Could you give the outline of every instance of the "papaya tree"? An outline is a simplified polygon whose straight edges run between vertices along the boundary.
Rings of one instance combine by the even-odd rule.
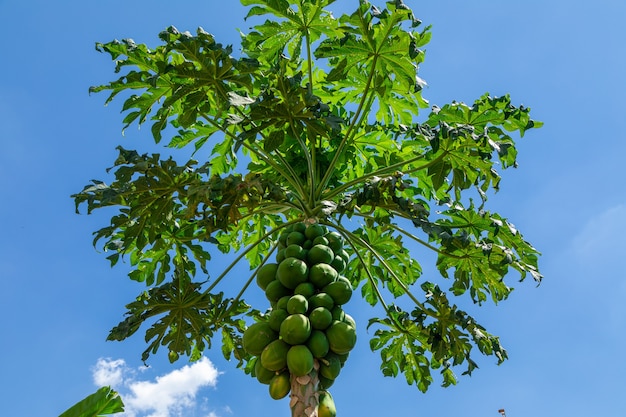
[[[513,269],[519,278],[541,279],[537,264],[539,253],[506,218],[486,208],[488,196],[500,188],[500,169],[515,167],[517,151],[514,137],[542,124],[530,118],[529,108],[514,105],[509,96],[495,97],[485,94],[469,105],[461,102],[432,107],[422,95],[425,82],[417,75],[432,33],[401,0],[376,5],[356,0],[354,13],[334,17],[329,8],[335,0],[240,0],[249,10],[247,17],[261,22],[241,36],[241,48],[233,51],[200,27],[194,34],[169,27],[159,34],[160,44],[154,48],[128,40],[97,43],[97,50],[111,55],[120,78],[89,90],[108,93],[107,103],[121,94],[124,126],[149,124],[153,141],[169,146],[169,157],[121,148],[111,168],[111,184],[96,179],[74,196],[77,211],[114,207],[110,224],[96,231],[93,244],[106,250],[112,266],[124,257],[130,264],[129,279],[146,284],[146,289],[127,305],[124,319],[110,331],[108,339],[122,341],[144,327],[147,346],[141,357],[145,361],[163,346],[173,363],[182,355],[194,361],[217,342],[224,356],[265,385],[274,399],[289,396],[292,416],[335,416],[334,404],[328,390],[339,375],[357,341],[356,322],[343,307],[356,291],[364,304],[374,307],[368,323],[370,349],[380,355],[382,374],[395,377],[401,374],[422,392],[437,378],[444,387],[457,383],[456,370],[468,375],[477,368],[475,353],[508,359],[499,339],[453,302],[456,296],[478,304],[504,301],[512,291],[505,278]],[[433,251],[440,279],[424,278],[417,256],[422,250]],[[257,284],[267,296],[265,305],[249,305],[246,292]],[[236,287],[230,279],[240,262],[251,269],[247,282]],[[186,148],[194,159],[179,163],[173,157]],[[215,257],[228,262],[224,270],[214,267]]]

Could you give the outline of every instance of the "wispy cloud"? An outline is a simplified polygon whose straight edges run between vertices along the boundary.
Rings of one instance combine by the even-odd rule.
[[[624,277],[622,263],[626,253],[626,204],[620,204],[598,213],[587,221],[583,225],[573,241],[571,258],[566,261],[576,268],[571,271],[578,278],[585,295],[585,303],[594,306],[592,310],[601,319],[594,322],[595,328],[602,332],[603,337],[615,337],[619,342],[623,342],[623,336],[614,330],[622,328],[626,325],[626,307],[623,301],[626,294],[626,281]]]
[[[99,386],[109,385],[115,388],[120,394],[124,402],[126,411],[122,416],[129,417],[171,417],[183,415],[184,411],[196,406],[196,395],[201,388],[216,386],[219,373],[213,364],[206,358],[161,376],[156,377],[153,381],[137,379],[137,372],[128,367],[123,359],[114,360],[101,358],[97,362],[92,371],[94,383]],[[216,413],[210,412],[209,417],[216,417]]]
[[[612,269],[618,265],[622,260],[626,251],[626,205],[621,204],[610,208],[598,214],[587,221],[574,239],[573,244],[574,253],[579,262],[590,266],[595,270],[602,268]]]

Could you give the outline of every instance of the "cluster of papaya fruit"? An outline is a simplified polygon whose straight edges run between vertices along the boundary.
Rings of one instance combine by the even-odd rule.
[[[255,358],[254,374],[261,383],[268,384],[271,397],[277,399],[285,397],[290,391],[291,376],[299,377],[310,374],[313,369],[317,370],[320,390],[332,401],[332,397],[324,391],[333,384],[356,342],[356,325],[352,317],[344,312],[342,306],[349,301],[352,295],[351,281],[341,275],[350,257],[345,250],[342,236],[320,224],[295,223],[280,234],[276,263],[266,263],[257,272],[257,283],[264,292],[272,307],[263,319],[249,326],[243,334],[243,348]]]

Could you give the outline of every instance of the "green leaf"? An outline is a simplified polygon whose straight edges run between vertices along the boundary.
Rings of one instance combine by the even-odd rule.
[[[270,133],[268,137],[264,142],[264,150],[269,153],[279,148],[284,143],[285,139],[285,132],[282,130],[275,130]]]
[[[124,412],[124,405],[118,393],[107,386],[100,388],[94,393],[83,399],[61,414],[59,417],[102,417],[113,414]]]
[[[512,225],[498,215],[483,211],[478,211],[472,206],[466,209],[458,204],[442,213],[444,218],[436,222],[446,233],[432,238],[440,241],[442,250],[438,254],[437,266],[443,276],[448,277],[448,271],[453,269],[454,283],[451,289],[457,296],[469,290],[472,300],[479,303],[486,301],[489,294],[494,303],[506,299],[512,289],[503,281],[511,266],[521,274],[522,280],[529,272],[537,282],[541,282],[541,276],[538,272],[537,259],[539,254]]]
[[[411,11],[407,8],[391,8],[374,16],[367,2],[362,2],[357,11],[350,16],[345,16],[341,18],[343,36],[330,38],[322,42],[315,52],[315,57],[328,59],[331,70],[326,80],[328,89],[338,96],[337,92],[344,90],[362,91],[364,95],[355,95],[352,101],[358,103],[369,93],[378,100],[371,104],[379,108],[376,114],[377,119],[388,123],[398,123],[411,124],[420,107],[426,107],[427,103],[421,97],[420,91],[424,85],[422,80],[417,76],[418,65],[423,59],[423,54],[415,52],[416,38],[421,46],[429,40],[428,28],[422,32],[408,32],[402,28],[402,23],[413,20]]]
[[[148,347],[142,354],[142,361],[147,361],[150,355],[156,353],[160,346],[167,346],[169,352],[175,352],[167,357],[172,361],[177,360],[180,354],[198,359],[206,348],[210,348],[212,335],[220,329],[229,329],[232,342],[223,348],[231,352],[234,348],[232,337],[236,338],[235,333],[244,331],[236,317],[248,312],[250,308],[245,303],[224,297],[222,293],[215,294],[199,292],[200,286],[191,282],[187,279],[179,276],[172,281],[143,293],[133,302],[127,305],[126,319],[112,329],[107,339],[120,341],[130,337],[147,319],[158,318],[146,331],[145,337]]]
[[[337,23],[330,12],[325,10],[326,6],[334,2],[334,0],[323,0],[312,2],[292,2],[284,0],[242,0],[241,3],[245,6],[257,5],[249,10],[247,17],[270,14],[278,18],[278,21],[268,20],[262,24],[254,27],[254,31],[243,36],[242,45],[246,54],[251,57],[269,63],[282,54],[288,54],[293,61],[299,59],[303,41],[313,43],[323,36],[334,36],[338,34]]]
[[[251,60],[235,60],[231,55],[231,49],[215,42],[213,36],[199,28],[195,37],[186,32],[182,33],[172,26],[160,34],[160,39],[166,43],[155,48],[135,44],[133,40],[115,41],[97,45],[97,50],[109,53],[116,62],[116,72],[121,72],[127,68],[137,68],[129,70],[117,80],[105,85],[91,87],[90,92],[111,91],[107,103],[123,91],[141,91],[125,100],[122,111],[129,111],[124,119],[125,128],[136,122],[140,125],[151,119],[155,121],[151,130],[156,143],[160,141],[162,132],[168,124],[185,129],[193,129],[202,117],[212,121],[218,126],[223,125],[224,115],[230,104],[228,94],[243,88],[251,90],[252,84],[250,73],[254,71],[255,65]]]
[[[371,351],[380,351],[381,359],[381,370],[385,376],[396,376],[402,372],[408,383],[417,387],[420,391],[425,392],[433,381],[431,370],[440,370],[443,386],[455,385],[458,381],[452,368],[466,362],[468,366],[463,374],[470,374],[477,366],[470,356],[475,346],[483,354],[496,356],[499,364],[507,358],[507,353],[501,346],[498,338],[491,335],[470,316],[449,303],[445,294],[435,285],[427,282],[421,285],[427,299],[428,310],[415,309],[410,314],[393,305],[388,311],[388,317],[384,319],[371,319],[367,327],[378,326],[370,343]]]

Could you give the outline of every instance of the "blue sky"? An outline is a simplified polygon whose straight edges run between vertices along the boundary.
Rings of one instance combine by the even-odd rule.
[[[623,390],[626,385],[626,275],[622,264],[626,251],[626,134],[623,130],[626,63],[626,4],[622,1],[430,1],[404,0],[425,24],[433,24],[433,35],[420,75],[429,83],[424,96],[438,106],[454,100],[470,102],[485,92],[495,95],[510,93],[515,103],[531,106],[534,117],[546,123],[542,129],[530,132],[520,141],[519,169],[505,172],[500,192],[489,200],[488,208],[509,218],[543,254],[540,264],[545,280],[538,288],[530,281],[518,284],[508,301],[471,310],[483,325],[500,337],[511,359],[499,367],[489,358],[479,360],[480,369],[450,389],[433,386],[427,395],[399,380],[381,377],[378,355],[369,351],[364,323],[373,312],[357,298],[345,306],[360,322],[359,344],[332,389],[340,416],[390,414],[421,417],[496,417],[503,407],[509,417],[620,415],[626,407]],[[147,130],[129,129],[121,136],[120,102],[103,107],[104,95],[88,96],[87,87],[114,79],[111,60],[94,50],[94,43],[130,37],[139,43],[157,44],[157,33],[170,25],[193,32],[199,25],[225,43],[238,44],[237,28],[246,29],[243,7],[237,1],[63,1],[59,2],[0,0],[3,35],[0,39],[0,218],[4,220],[0,237],[0,280],[3,296],[0,305],[0,378],[2,415],[22,417],[56,416],[104,382],[116,385],[135,417],[289,415],[287,400],[273,401],[262,386],[222,359],[218,348],[208,352],[206,359],[193,365],[181,361],[172,366],[162,357],[152,359],[146,369],[139,359],[144,347],[141,335],[122,343],[104,341],[110,328],[121,320],[125,305],[144,288],[126,279],[126,264],[110,270],[107,260],[91,246],[91,232],[107,223],[107,213],[76,216],[70,196],[93,178],[105,179],[119,144],[145,152],[161,149],[151,144]],[[356,0],[338,0],[338,9],[351,10]],[[424,259],[425,271],[433,273],[429,258]],[[216,260],[215,271],[224,265]]]

